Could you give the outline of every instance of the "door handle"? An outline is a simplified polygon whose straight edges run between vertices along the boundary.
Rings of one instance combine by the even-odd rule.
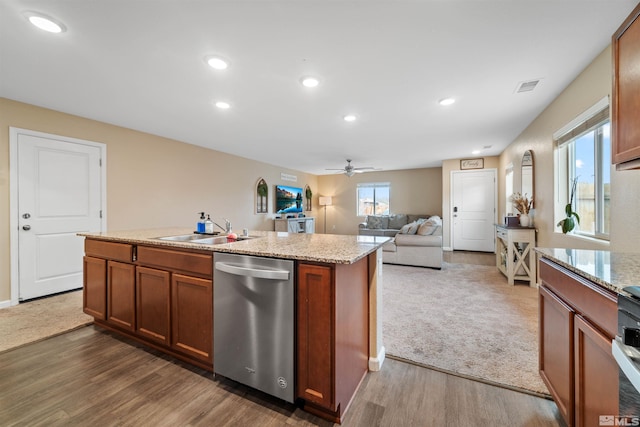
[[[21,228],[23,228],[23,230],[27,231],[31,229],[31,226],[29,225],[25,225]]]

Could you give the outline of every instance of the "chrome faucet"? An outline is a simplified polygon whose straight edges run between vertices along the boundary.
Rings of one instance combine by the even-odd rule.
[[[223,227],[217,223],[213,221],[212,221],[216,226],[222,230],[227,234],[231,233],[232,229],[231,224],[229,220],[225,218],[223,218],[225,222],[225,227]]]

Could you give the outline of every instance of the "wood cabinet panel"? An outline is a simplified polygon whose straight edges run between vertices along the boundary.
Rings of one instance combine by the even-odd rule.
[[[615,336],[617,331],[617,296],[613,293],[544,258],[540,262],[540,274],[543,284],[570,305],[579,313],[586,317],[612,340]]]
[[[188,252],[176,250],[145,246],[138,246],[137,251],[137,259],[139,264],[187,274],[207,278],[212,278],[213,270],[213,258],[211,253],[200,253]]]
[[[186,276],[179,274],[172,274],[171,283],[172,331],[171,346],[177,350],[196,358],[211,363],[213,360],[213,281],[209,280]]]
[[[612,105],[612,163],[618,165],[617,169],[634,169],[640,167],[640,124],[637,119],[640,112],[640,23],[637,18],[640,14],[640,5],[638,5],[612,37],[613,71]]]
[[[333,271],[332,267],[306,264],[299,264],[298,271],[297,324],[297,388],[299,397],[335,411],[334,376],[335,378],[334,339],[335,335],[334,306],[335,297],[333,283]]]
[[[149,339],[162,343],[166,345],[170,345],[170,335],[171,305],[170,290],[171,284],[169,272],[160,270],[143,267],[136,267],[136,329],[137,333]]]
[[[619,383],[618,366],[611,352],[611,341],[580,315],[575,317],[574,343],[575,355],[575,425],[581,427],[596,427],[600,425],[598,416],[603,415],[618,414],[618,393]]]
[[[99,320],[106,320],[107,312],[107,262],[103,259],[85,256],[83,259],[83,311],[87,314]]]
[[[573,425],[574,401],[574,360],[573,349],[571,345],[574,326],[574,312],[569,306],[544,287],[539,287],[539,320],[540,324],[539,347],[539,370],[541,376],[569,427]]]
[[[124,262],[133,262],[133,246],[129,244],[103,241],[86,238],[85,241],[85,254],[89,256]]]
[[[108,302],[107,321],[124,329],[134,331],[135,329],[135,266],[131,264],[127,264],[114,261],[107,261],[107,290]]]

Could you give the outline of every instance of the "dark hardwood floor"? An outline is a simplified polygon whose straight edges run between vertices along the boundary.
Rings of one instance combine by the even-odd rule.
[[[300,425],[328,426],[333,424],[301,411],[294,406],[235,383],[182,363],[93,326],[89,326],[0,354],[0,426],[267,426]],[[381,372],[369,373],[359,390],[344,421],[344,426],[562,426],[556,406],[552,401],[453,376],[387,358]]]

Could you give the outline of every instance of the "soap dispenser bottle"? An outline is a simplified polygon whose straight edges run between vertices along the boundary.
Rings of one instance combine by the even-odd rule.
[[[214,232],[214,224],[212,220],[211,221],[210,216],[211,215],[207,214],[207,218],[205,221],[205,233],[208,234],[213,234]]]
[[[204,212],[200,212],[200,218],[197,224],[196,232],[199,233],[205,233],[205,214]]]

